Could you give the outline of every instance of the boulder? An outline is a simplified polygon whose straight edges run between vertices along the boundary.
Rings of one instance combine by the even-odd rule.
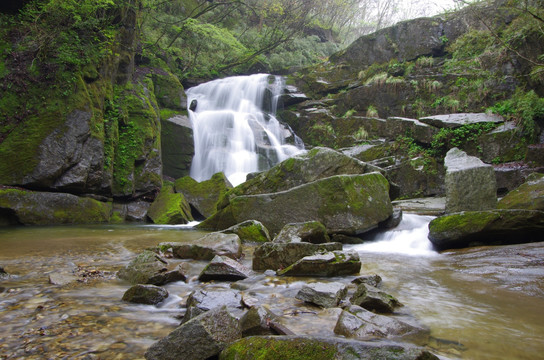
[[[245,279],[251,275],[251,270],[231,258],[218,256],[216,255],[208,265],[203,269],[198,278],[200,281],[204,282],[216,280],[221,281],[235,281]]]
[[[334,282],[328,283],[318,282],[316,283],[311,283],[304,285],[295,297],[300,300],[314,304],[325,308],[336,307],[347,294],[347,286],[342,283]]]
[[[362,175],[340,175],[322,179],[284,191],[270,194],[239,196],[231,199],[229,205],[199,225],[200,228],[223,229],[246,220],[254,219],[259,221],[273,234],[277,234],[286,224],[295,222],[318,221],[325,225],[329,233],[359,234],[374,228],[382,221],[387,219],[392,213],[392,207],[389,196],[389,182],[379,173],[371,173]]]
[[[419,344],[424,345],[428,340],[430,333],[429,329],[423,326],[410,324],[393,317],[376,314],[361,307],[353,305],[346,311],[342,311],[334,330],[335,334],[351,338],[356,338],[362,340],[373,340],[382,338],[410,340]]]
[[[3,267],[0,267],[0,279],[4,279],[9,277],[9,274],[5,271]]]
[[[243,359],[252,360],[303,359],[336,360],[370,359],[421,360],[439,360],[436,356],[422,348],[411,345],[398,343],[366,342],[357,340],[334,337],[288,336],[250,336],[234,342],[221,352],[219,360]]]
[[[330,242],[330,238],[327,233],[327,230],[322,223],[315,221],[308,221],[310,222],[288,224],[283,227],[279,234],[272,240],[277,243],[302,242],[307,242],[317,244]]]
[[[500,210],[480,211],[470,211],[451,214],[436,218],[429,223],[429,239],[437,249],[441,250],[471,246],[523,243],[542,241],[542,235],[544,228],[544,212],[535,210],[504,209]]]
[[[383,168],[386,175],[385,175],[390,182],[396,184],[399,190],[395,197],[391,196],[392,199],[399,198],[429,197],[432,196],[443,196],[445,189],[444,183],[445,179],[445,171],[443,165],[433,158],[416,157],[414,158],[405,158]]]
[[[239,322],[228,311],[225,307],[220,307],[200,315],[185,323],[178,327],[164,338],[155,343],[146,351],[145,356],[146,360],[167,360],[171,359],[198,360],[207,359],[217,355],[229,344],[241,338],[242,334]]]
[[[146,220],[147,213],[151,204],[148,202],[140,200],[136,200],[138,201],[133,201],[126,204],[126,213],[125,217],[126,221],[137,222],[145,222]]]
[[[153,285],[147,285],[137,284],[128,289],[123,295],[122,300],[125,301],[140,304],[152,305],[156,305],[165,300],[169,295],[167,290],[161,287]]]
[[[207,260],[212,260],[216,255],[225,256],[235,259],[241,257],[242,253],[241,239],[235,234],[225,234],[216,232],[208,234],[201,238],[193,242],[172,242],[160,243],[158,246],[159,250],[166,252],[168,251],[172,253],[174,257],[184,259]]]
[[[192,216],[190,206],[182,194],[176,193],[175,194],[173,185],[164,185],[157,197],[148,209],[147,216],[156,224],[185,224],[194,220]]]
[[[175,191],[182,194],[192,207],[202,216],[206,218],[212,215],[216,210],[216,204],[219,199],[227,190],[233,187],[223,173],[216,173],[208,180],[198,182],[189,176],[186,176],[175,181]]]
[[[451,129],[460,127],[464,125],[470,124],[483,123],[493,123],[497,124],[505,122],[501,115],[484,113],[455,113],[457,114],[438,115],[421,118],[418,120],[423,123],[428,124],[434,126],[438,128],[447,128]]]
[[[538,210],[544,211],[544,174],[534,173],[527,178],[527,181],[514,190],[505,195],[497,204],[497,209],[515,209]]]
[[[403,305],[399,301],[392,296],[372,286],[365,283],[362,283],[358,285],[357,289],[350,300],[352,304],[357,305],[365,309],[381,313],[393,313],[396,308]]]
[[[485,164],[476,157],[469,156],[464,152],[456,148],[453,148],[447,152],[444,162],[446,169],[445,183],[446,193],[446,213],[452,213],[462,211],[467,211],[486,210],[495,208],[497,202],[495,173],[492,166]]]
[[[183,115],[177,115],[165,120],[161,120],[161,146],[163,165],[163,175],[176,179],[189,175],[192,159],[194,155],[194,145],[193,132],[191,122],[187,116]]]
[[[382,279],[379,275],[375,274],[373,275],[366,275],[360,276],[352,280],[352,283],[359,285],[359,284],[363,284],[363,283],[374,287],[377,288],[381,285],[382,281]]]
[[[233,290],[221,289],[200,289],[192,292],[188,297],[186,304],[187,310],[183,319],[183,323],[205,312],[225,306],[231,311],[242,308],[241,294]]]
[[[106,223],[110,221],[112,210],[112,204],[98,201],[90,198],[80,197],[65,193],[59,193],[28,191],[13,188],[4,188],[0,190],[0,217],[7,217],[7,222],[28,225],[84,224],[95,223]]]
[[[380,136],[391,140],[395,140],[400,136],[405,136],[408,134],[418,143],[430,145],[433,140],[433,136],[438,133],[438,129],[434,126],[431,126],[415,119],[399,117],[388,117],[384,134],[377,134]]]
[[[278,275],[293,276],[321,276],[328,277],[359,274],[361,267],[361,262],[358,253],[355,251],[333,251],[304,257],[293,264],[282,270],[278,271]]]
[[[302,242],[300,243],[265,243],[255,249],[253,256],[253,261],[252,266],[253,270],[261,270],[263,271],[269,269],[276,270],[285,268],[303,258],[319,252],[325,252],[343,249],[342,248],[342,244],[338,243],[316,244]]]
[[[272,329],[270,324],[278,317],[265,307],[261,306],[256,306],[251,308],[250,308],[248,312],[241,317],[240,321],[242,332],[243,337],[258,335],[275,335],[278,333]]]
[[[271,241],[271,239],[268,231],[264,225],[258,221],[254,220],[248,220],[221,231],[223,233],[230,234],[234,234],[238,235],[243,243],[247,242],[256,243],[262,243]]]
[[[174,269],[169,270],[167,261],[162,258],[157,254],[151,251],[144,251],[133,259],[133,260],[118,272],[118,277],[131,283],[132,284],[144,284],[163,285],[167,283],[178,281],[185,281],[186,278],[180,265]]]

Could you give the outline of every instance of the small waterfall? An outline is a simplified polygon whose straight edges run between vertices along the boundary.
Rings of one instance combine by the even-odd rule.
[[[262,171],[298,153],[304,149],[303,143],[292,131],[281,124],[276,117],[277,104],[284,87],[283,78],[264,74],[231,77],[202,84],[187,90],[188,104],[196,104],[196,108],[189,110],[189,116],[192,122],[195,146],[195,151],[190,174],[195,180],[200,181],[208,179],[217,172],[223,172],[234,186],[244,182],[248,173]]]

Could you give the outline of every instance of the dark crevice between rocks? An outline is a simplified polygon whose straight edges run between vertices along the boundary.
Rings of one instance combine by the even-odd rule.
[[[12,226],[23,225],[19,220],[14,210],[10,209],[0,208],[0,226]]]
[[[191,214],[194,220],[197,221],[203,221],[207,218],[201,214],[192,204],[190,204]]]

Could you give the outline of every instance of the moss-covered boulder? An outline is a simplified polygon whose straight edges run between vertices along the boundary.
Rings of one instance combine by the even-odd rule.
[[[297,243],[266,243],[256,248],[253,255],[253,261],[252,266],[254,270],[265,270],[269,269],[276,270],[285,268],[293,264],[304,257],[316,254],[316,253],[333,251],[342,249],[342,244],[340,243],[315,244],[303,242],[299,242]]]
[[[159,194],[151,205],[148,210],[147,215],[155,224],[185,224],[193,220],[189,203],[185,199],[183,195],[175,192],[173,186],[166,184],[161,190]]]
[[[250,336],[235,342],[222,351],[219,357],[220,360],[300,360],[309,359],[332,360],[373,359],[404,360],[439,360],[436,356],[424,349],[405,344],[370,342],[331,337],[326,338],[305,336]]]
[[[317,244],[330,242],[330,238],[325,227],[322,223],[315,221],[311,221],[309,222],[288,224],[283,227],[279,234],[272,240],[279,243],[298,242],[308,242]]]
[[[357,289],[350,299],[351,303],[367,310],[379,313],[393,313],[396,308],[402,306],[402,305],[397,299],[373,286],[364,283],[358,285]]]
[[[117,274],[119,278],[127,281],[132,284],[142,284],[163,285],[170,282],[181,281],[187,280],[180,266],[174,268],[169,265],[167,261],[154,252],[145,250],[129,262],[126,266],[119,270]]]
[[[207,312],[196,317],[177,328],[165,337],[152,345],[145,353],[146,360],[170,360],[179,359],[196,360],[212,358],[217,355],[226,347],[231,343],[241,338],[242,334],[239,321],[232,316],[224,306]]]
[[[428,239],[440,250],[473,246],[506,244],[542,241],[542,234],[544,230],[544,212],[535,210],[517,210],[510,210],[470,211],[452,214],[436,218],[430,222]]]
[[[544,174],[534,173],[527,178],[527,181],[509,193],[500,200],[497,205],[497,209],[515,209],[538,210],[544,211]]]
[[[389,196],[389,182],[379,173],[371,173],[362,175],[339,175],[319,180],[284,191],[271,194],[240,196],[233,198],[227,206],[198,226],[202,228],[223,229],[246,220],[254,219],[262,222],[272,234],[277,234],[286,224],[295,222],[318,221],[326,226],[328,233],[360,234],[377,226],[379,222],[386,220],[392,213],[392,207]]]
[[[223,173],[216,173],[208,180],[198,182],[189,176],[186,176],[175,181],[175,188],[176,192],[183,194],[191,206],[197,210],[200,215],[206,218],[212,215],[216,210],[216,205],[220,197],[224,195],[232,186],[226,177]]]
[[[14,223],[29,225],[81,224],[90,223],[106,223],[110,221],[112,210],[112,204],[102,202],[89,198],[79,197],[72,194],[29,191],[11,188],[0,189],[0,216],[3,224]]]
[[[263,224],[255,220],[248,220],[230,227],[221,232],[229,234],[237,234],[243,243],[249,242],[252,243],[262,243],[271,241],[271,239],[268,230]]]
[[[331,251],[333,252],[320,253],[304,257],[286,268],[278,271],[278,275],[293,276],[310,276],[327,277],[351,275],[358,275],[361,269],[361,263],[359,255],[356,251]]]

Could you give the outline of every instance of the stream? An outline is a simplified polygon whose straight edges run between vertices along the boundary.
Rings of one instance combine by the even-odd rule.
[[[182,307],[190,291],[203,287],[234,288],[248,294],[257,302],[267,304],[274,313],[281,316],[282,323],[296,333],[331,336],[338,310],[310,308],[293,297],[308,278],[280,278],[266,272],[233,284],[224,283],[202,284],[195,279],[207,262],[179,260],[187,262],[189,281],[166,285],[171,296],[158,306],[135,305],[121,301],[122,295],[130,286],[116,278],[115,272],[125,265],[140,251],[164,241],[187,241],[199,238],[206,233],[181,226],[110,225],[105,226],[25,227],[0,229],[0,264],[12,277],[0,281],[0,359],[142,359],[147,347],[173,330],[179,323],[184,311]],[[376,236],[370,243],[344,246],[359,251],[363,263],[361,274],[379,274],[383,279],[383,290],[397,297],[405,306],[400,310],[430,327],[432,339],[428,346],[435,354],[452,359],[538,359],[544,354],[544,243],[536,243],[497,247],[482,247],[435,253],[426,239],[426,227],[431,218],[407,214],[397,229]],[[66,285],[50,285],[49,276],[59,273],[77,275],[79,280]],[[253,246],[245,245],[243,263],[250,266]],[[354,277],[326,279],[349,283]]]

